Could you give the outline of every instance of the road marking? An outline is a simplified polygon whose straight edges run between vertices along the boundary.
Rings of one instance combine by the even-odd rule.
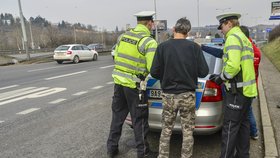
[[[46,70],[58,68],[64,67],[66,66],[58,66],[54,67],[51,67],[38,69],[29,70],[26,72],[33,72]],[[66,65],[69,66],[73,66],[71,65]]]
[[[50,80],[59,78],[66,77],[74,75],[84,73],[88,71],[80,71],[78,72],[72,73],[61,75],[48,78],[45,78],[45,80]]]
[[[0,90],[2,90],[12,88],[19,86],[20,85],[10,85],[12,86],[1,87]]]
[[[20,96],[32,93],[43,90],[50,88],[48,87],[43,87],[39,88],[33,87],[26,87],[28,88],[24,88],[16,90],[3,93],[0,93],[0,101],[6,100],[9,99]],[[0,103],[1,105],[1,101]]]
[[[10,96],[8,96],[4,98],[0,98],[0,101],[2,100],[6,100],[5,101],[0,102],[0,105],[0,106],[6,104],[17,101],[25,99],[28,99],[37,98],[49,95],[60,92],[66,90],[66,88],[56,88],[48,89],[48,87],[42,87],[40,88],[34,89],[29,91],[17,94]],[[15,96],[19,96],[21,97],[15,98],[13,97],[17,97]],[[32,93],[31,92],[35,92],[37,93]],[[23,95],[23,94],[27,94],[28,95]],[[10,99],[11,100],[8,100],[6,99]],[[38,92],[35,91],[40,91]],[[32,94],[28,94],[30,93],[31,93]],[[11,99],[12,97],[13,99]],[[45,90],[46,89],[48,90]],[[42,90],[44,91],[41,91]]]
[[[92,89],[99,89],[105,87],[103,86],[98,86],[91,88]]]
[[[54,88],[50,89],[43,91],[28,95],[27,98],[37,98],[49,95],[60,92],[66,90],[66,88]]]
[[[49,102],[49,104],[55,104],[65,101],[67,99],[62,98]]]
[[[31,108],[26,110],[25,110],[18,113],[15,113],[19,115],[24,115],[38,110],[41,108]]]
[[[0,124],[6,122],[4,121],[0,121]]]
[[[107,68],[115,66],[113,65],[107,65],[109,66],[100,67],[100,69],[104,69]]]
[[[80,91],[82,92],[78,92],[72,95],[77,96],[82,95],[88,93],[88,91]]]
[[[107,82],[106,84],[111,85],[109,84],[114,84],[114,82]]]

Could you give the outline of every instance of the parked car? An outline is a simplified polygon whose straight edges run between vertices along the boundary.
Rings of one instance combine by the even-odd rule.
[[[209,67],[209,74],[204,78],[198,78],[198,83],[196,91],[196,112],[195,127],[194,134],[201,135],[207,135],[215,133],[221,129],[223,120],[223,108],[222,104],[223,100],[222,90],[222,86],[218,85],[215,83],[209,80],[210,74],[219,74],[222,69],[222,60],[211,55],[205,52],[203,52],[206,60]],[[162,127],[161,121],[162,117],[162,110],[161,89],[159,80],[155,79],[148,75],[147,89],[149,109],[149,125],[151,130],[160,131]],[[181,130],[180,117],[178,113],[173,131],[176,132],[180,132]],[[126,119],[126,123],[132,127],[131,119],[129,115]]]
[[[89,44],[88,47],[92,50],[94,50],[98,52],[103,52],[105,48],[104,48],[103,44],[95,43],[93,44]]]
[[[116,45],[116,44],[112,47],[111,52],[111,54],[114,61],[114,53]]]
[[[80,44],[71,44],[67,45],[62,45],[58,47],[54,50],[54,54],[53,57],[55,61],[59,64],[62,64],[64,60],[65,61],[71,61],[74,63],[79,63],[79,61],[94,60],[98,60],[98,53],[94,50],[90,50],[87,46]]]

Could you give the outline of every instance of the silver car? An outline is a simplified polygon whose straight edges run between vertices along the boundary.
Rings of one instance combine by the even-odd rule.
[[[98,53],[94,50],[90,50],[87,46],[80,44],[71,44],[67,45],[62,45],[55,49],[53,57],[55,61],[59,64],[62,64],[64,60],[65,61],[71,61],[74,63],[78,63],[81,61],[85,61],[94,60],[92,61],[98,60]]]
[[[207,135],[215,133],[221,129],[223,120],[223,105],[222,107],[223,98],[222,87],[211,81],[209,79],[210,74],[220,74],[222,67],[222,60],[204,52],[205,58],[209,67],[209,74],[204,78],[199,78],[197,87],[196,92],[196,112],[195,127],[194,134],[201,135]],[[159,79],[158,81],[150,76],[147,85],[147,92],[149,99],[148,98],[149,108],[149,121],[150,129],[152,130],[161,131],[162,108],[161,91]],[[177,132],[181,131],[180,117],[181,116],[177,115],[176,122],[173,131]],[[132,127],[131,119],[129,115],[126,119],[126,123]]]

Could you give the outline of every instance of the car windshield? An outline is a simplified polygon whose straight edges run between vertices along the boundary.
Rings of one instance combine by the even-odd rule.
[[[204,56],[209,68],[209,74],[215,73],[214,72],[216,61],[216,57],[215,57],[212,55],[205,52],[203,52]]]
[[[54,50],[56,51],[61,51],[68,50],[70,46],[59,46],[59,47]]]

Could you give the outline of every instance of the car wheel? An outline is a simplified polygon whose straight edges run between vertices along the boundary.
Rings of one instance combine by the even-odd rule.
[[[78,62],[79,64],[79,57],[77,56],[75,56],[73,60],[73,63],[77,64]]]
[[[93,57],[93,61],[99,60],[98,59],[98,58],[97,54],[94,54]]]
[[[64,62],[62,61],[55,61],[59,64],[62,64]]]

